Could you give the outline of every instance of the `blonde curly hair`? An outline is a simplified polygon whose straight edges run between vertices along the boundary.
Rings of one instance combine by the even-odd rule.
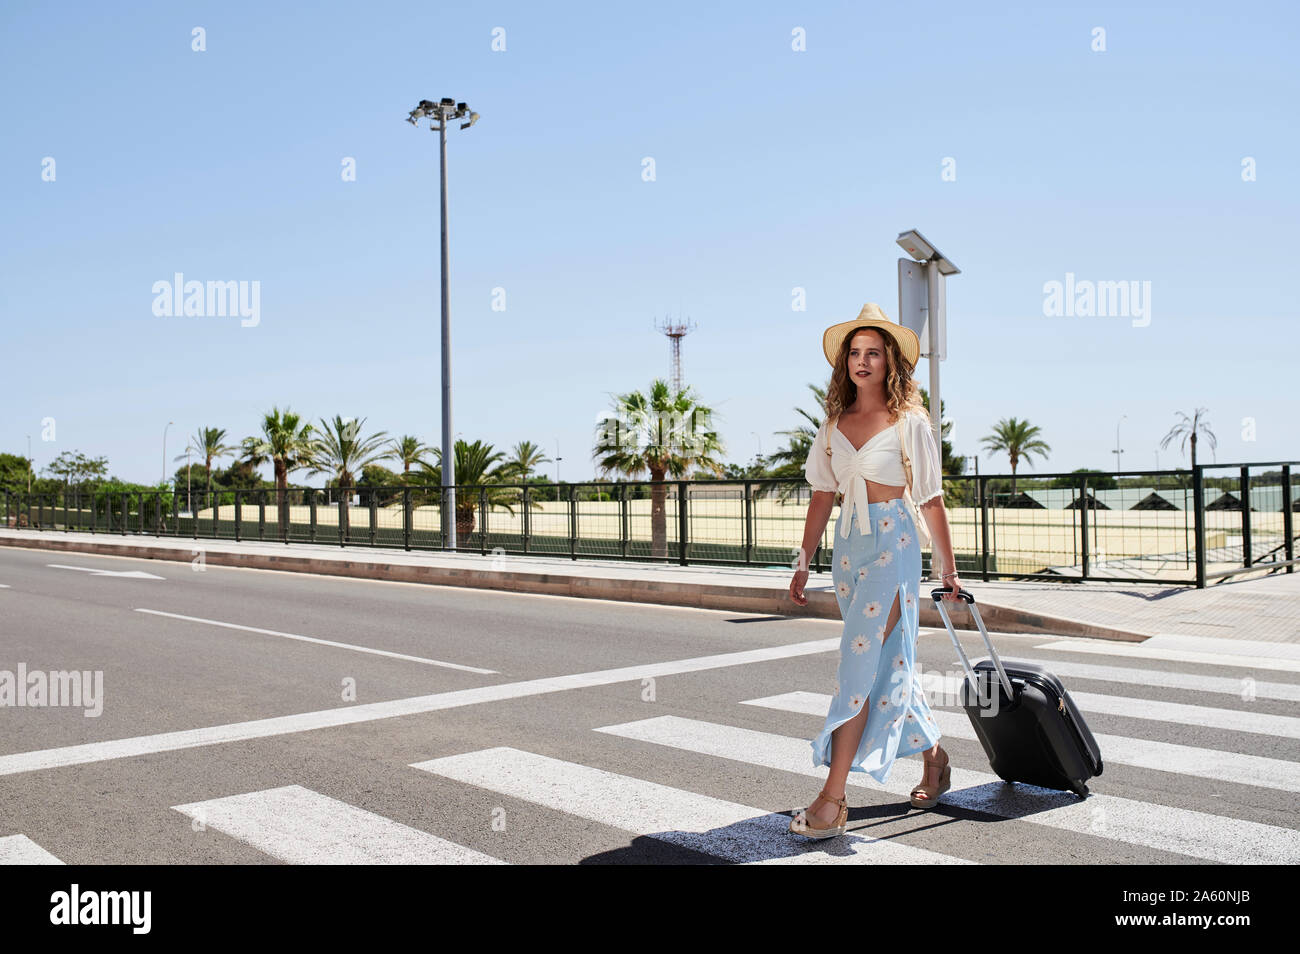
[[[871,326],[864,326],[853,330],[844,337],[838,353],[827,392],[826,407],[826,420],[831,427],[837,418],[855,403],[858,390],[847,369],[847,359],[854,336],[863,331],[875,332],[882,341],[886,367],[884,393],[892,424],[903,414],[910,410],[925,412],[918,385],[912,376],[913,368],[903,357],[894,336]]]

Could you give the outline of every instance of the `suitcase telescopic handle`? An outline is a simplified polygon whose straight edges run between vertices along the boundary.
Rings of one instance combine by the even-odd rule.
[[[981,694],[974,670],[957,637],[944,604],[944,595],[952,592],[950,588],[939,587],[932,590],[931,597],[937,606],[954,646],[957,650],[972,686],[983,708],[990,706],[993,700],[986,702]],[[967,603],[1010,700],[1015,700],[1015,695],[1012,685],[992,644],[991,640],[980,615],[974,596],[963,588],[959,588],[957,596]]]
[[[950,588],[943,587],[939,587],[932,590],[931,596],[936,602],[940,601],[943,595],[952,593]],[[972,605],[976,602],[973,594],[963,588],[959,588],[957,596]]]

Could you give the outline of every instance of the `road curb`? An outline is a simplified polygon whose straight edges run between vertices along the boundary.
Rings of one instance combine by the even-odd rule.
[[[203,549],[205,563],[211,565],[529,593],[657,604],[796,617],[803,616],[840,620],[840,611],[831,587],[807,589],[808,606],[792,605],[786,589],[761,582],[724,584],[606,578],[552,572],[464,568],[385,562],[378,560],[336,559],[288,554],[244,553],[214,549],[209,540],[195,540],[189,548],[153,546],[140,542],[62,540],[57,538],[25,539],[0,534],[0,545],[23,549],[63,551],[191,563],[190,549]],[[1073,636],[1129,642],[1143,642],[1149,635],[999,605],[980,599],[981,614],[988,629],[1004,633]],[[943,621],[924,588],[919,624],[929,628],[943,628]],[[968,612],[949,612],[954,629],[976,629]]]

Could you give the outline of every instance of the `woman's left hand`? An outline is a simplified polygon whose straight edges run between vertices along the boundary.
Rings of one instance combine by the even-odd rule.
[[[962,598],[958,595],[961,589],[961,584],[958,576],[954,575],[948,578],[948,585],[951,589],[951,593],[945,593],[943,598],[947,601],[956,601]]]

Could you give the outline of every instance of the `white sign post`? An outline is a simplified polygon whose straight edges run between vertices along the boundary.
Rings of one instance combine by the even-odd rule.
[[[898,263],[899,303],[899,323],[915,332],[919,339],[921,356],[926,356],[929,351],[929,338],[927,318],[928,310],[928,291],[925,265],[909,259],[899,258]]]
[[[897,241],[913,258],[898,260],[899,288],[899,323],[917,333],[920,343],[920,356],[929,359],[929,396],[931,424],[938,445],[942,440],[942,429],[940,383],[940,362],[946,359],[946,275],[960,273],[958,268],[913,229],[899,234]]]

